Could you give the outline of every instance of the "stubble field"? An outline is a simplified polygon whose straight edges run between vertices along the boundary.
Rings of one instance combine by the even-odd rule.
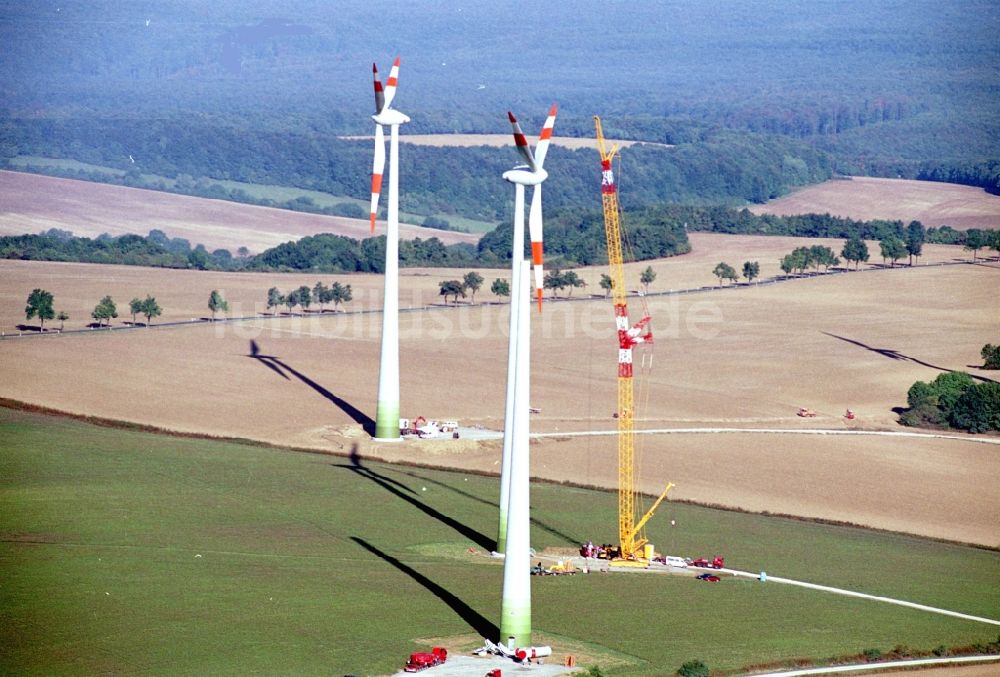
[[[699,294],[647,297],[657,336],[653,374],[636,385],[648,405],[638,424],[647,429],[764,429],[899,430],[892,407],[905,406],[905,392],[915,380],[931,380],[945,369],[960,369],[988,379],[991,373],[977,370],[979,348],[995,334],[997,265],[986,264],[871,271]],[[368,442],[361,428],[374,413],[381,317],[377,314],[327,314],[189,327],[56,336],[0,342],[0,395],[71,412],[150,424],[174,430],[246,438],[346,453],[356,442],[365,456],[487,471],[498,470],[499,442],[466,440],[380,445]],[[849,522],[996,547],[1000,542],[1000,463],[996,445],[960,438],[841,437],[759,432],[682,432],[642,436],[642,487],[652,492],[668,480],[678,484],[671,498]],[[402,415],[449,418],[499,431],[502,424],[506,353],[507,305],[481,305],[401,314]],[[615,355],[608,301],[548,302],[542,315],[533,314],[533,432],[559,433],[614,430]],[[118,294],[120,274],[144,276],[147,282],[176,278],[177,306],[197,310],[213,286],[251,307],[270,285],[313,284],[315,276],[249,276],[130,270],[83,266],[72,271],[75,288]],[[617,484],[613,437],[564,437],[533,443],[533,475],[609,488]],[[695,235],[696,254],[652,264],[660,273],[654,288],[712,283],[710,269],[719,258],[773,260],[803,240]],[[22,302],[28,286],[56,281],[64,265],[5,262],[3,306]],[[403,306],[437,302],[436,283],[457,271],[408,271],[402,282]],[[349,278],[362,294],[358,307],[378,305],[379,278]],[[929,248],[927,259],[961,257],[960,249]],[[796,417],[800,405],[817,410],[816,419]],[[859,415],[852,423],[841,418],[847,406]],[[174,294],[151,289],[163,302]],[[601,269],[585,272],[595,285]]]
[[[207,300],[212,289],[219,290],[231,306],[231,315],[249,315],[266,312],[267,289],[276,285],[284,293],[305,284],[312,288],[318,280],[329,286],[334,281],[352,285],[354,300],[344,308],[348,310],[377,310],[382,307],[383,277],[369,274],[224,273],[209,271],[154,269],[142,267],[0,260],[0,332],[12,333],[18,324],[37,324],[37,320],[26,322],[23,312],[24,302],[32,288],[40,287],[54,293],[56,310],[65,310],[72,318],[64,325],[68,329],[82,328],[91,322],[90,313],[103,296],[110,294],[118,305],[121,320],[127,317],[128,300],[152,294],[163,308],[163,316],[154,322],[185,320],[207,316]],[[631,292],[640,290],[639,272],[651,266],[657,276],[651,292],[719,285],[712,271],[718,261],[726,261],[741,271],[743,260],[759,261],[762,279],[781,275],[779,259],[798,246],[827,245],[839,253],[844,240],[832,239],[690,233],[692,252],[683,256],[626,265],[626,277]],[[439,282],[462,277],[467,269],[401,268],[401,307],[419,307],[444,303],[439,294]],[[971,255],[954,246],[925,245],[919,265],[972,259]],[[603,295],[599,283],[606,266],[575,269],[588,286],[574,291],[572,296]],[[509,279],[509,267],[501,269],[478,269],[486,282],[476,296],[476,303],[493,303],[502,301],[488,290],[495,278]],[[879,265],[878,242],[868,242],[872,265]],[[461,300],[459,305],[471,305],[471,297]],[[315,304],[309,311],[319,312]]]
[[[958,230],[973,228],[1000,228],[1000,196],[990,194],[980,188],[939,182],[865,177],[854,177],[849,179],[837,179],[801,189],[787,196],[749,208],[753,213],[787,215],[810,213],[824,213],[861,220],[884,219],[917,220],[929,227],[950,226]]]
[[[18,235],[56,228],[70,231],[80,237],[95,237],[105,232],[115,236],[132,233],[145,236],[151,229],[160,229],[172,238],[185,238],[194,244],[203,244],[210,250],[225,248],[234,252],[244,245],[254,254],[287,241],[321,233],[332,233],[360,239],[371,235],[368,220],[312,214],[148,190],[0,170],[0,235]],[[458,242],[476,242],[479,236],[402,224],[399,231],[404,239],[437,237],[447,244]]]

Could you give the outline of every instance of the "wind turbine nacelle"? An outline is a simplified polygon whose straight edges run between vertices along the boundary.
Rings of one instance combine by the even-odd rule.
[[[506,181],[515,184],[536,186],[540,184],[546,180],[548,176],[547,172],[543,169],[532,171],[526,166],[509,170],[503,173],[502,178]]]
[[[372,118],[377,124],[391,126],[410,122],[410,118],[401,112],[390,108],[388,108],[380,113],[373,115]]]

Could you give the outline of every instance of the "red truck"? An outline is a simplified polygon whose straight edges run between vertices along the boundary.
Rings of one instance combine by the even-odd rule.
[[[447,650],[442,647],[434,647],[431,652],[416,652],[411,654],[409,660],[404,668],[404,672],[412,673],[445,663],[447,659]]]
[[[724,566],[724,558],[721,556],[717,556],[711,561],[704,558],[699,558],[690,562],[691,566],[705,568],[722,569]]]

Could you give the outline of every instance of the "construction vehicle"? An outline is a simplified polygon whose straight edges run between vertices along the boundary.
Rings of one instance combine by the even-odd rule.
[[[648,541],[643,535],[643,528],[673,486],[670,482],[648,511],[639,518],[637,510],[634,419],[633,364],[633,347],[640,344],[651,344],[653,339],[649,326],[650,318],[645,300],[641,298],[643,313],[642,319],[634,325],[629,325],[624,268],[623,233],[619,201],[612,163],[618,152],[617,144],[607,150],[599,116],[594,116],[595,127],[602,168],[602,180],[601,191],[610,274],[618,343],[618,404],[616,413],[618,424],[618,467],[619,475],[618,498],[619,545],[615,561],[623,565],[645,566],[653,555],[651,547],[647,548]]]
[[[699,558],[692,561],[690,565],[694,567],[721,569],[724,567],[724,558],[721,556],[716,556],[710,561],[705,558]]]
[[[576,574],[577,570],[571,562],[562,560],[558,560],[556,564],[552,565],[548,570],[550,574],[559,575],[569,575]]]
[[[798,417],[817,417],[817,411],[803,407],[800,407],[797,413]]]
[[[403,670],[408,673],[418,672],[428,668],[443,664],[447,661],[447,650],[442,647],[434,647],[431,652],[416,652],[411,654],[409,660]]]
[[[547,568],[542,566],[540,562],[531,567],[530,573],[537,576],[560,575],[572,575],[579,572],[570,562],[565,562],[560,559],[557,563]]]

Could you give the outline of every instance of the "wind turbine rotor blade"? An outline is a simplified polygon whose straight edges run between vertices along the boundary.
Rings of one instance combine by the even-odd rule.
[[[382,125],[376,125],[374,156],[372,175],[372,183],[370,217],[370,222],[371,232],[374,233],[379,200],[382,183],[382,175],[384,170],[385,160],[385,147],[384,134]]]
[[[393,100],[396,94],[400,64],[401,62],[400,57],[397,56],[390,71],[390,74],[386,83],[385,94],[385,107],[391,106]]]
[[[531,150],[516,118],[510,110],[507,114],[512,125],[514,138],[517,149],[525,159],[532,170],[535,171],[536,167],[536,163],[532,155]]]
[[[385,98],[382,84],[379,78],[376,64],[374,62],[372,67],[374,82],[375,104],[375,113],[377,114],[381,113],[385,106]]]
[[[532,259],[534,271],[536,294],[539,312],[541,312],[544,277],[543,270],[543,238],[542,215],[541,184],[534,186],[529,215],[529,235],[531,243]]]
[[[538,143],[535,150],[535,158],[539,168],[543,167],[550,143],[557,113],[557,105],[553,103],[540,134]]]

